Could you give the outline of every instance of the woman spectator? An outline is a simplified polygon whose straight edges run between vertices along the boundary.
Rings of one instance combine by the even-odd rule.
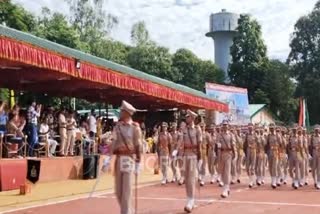
[[[24,112],[22,111],[18,112],[18,107],[16,106],[13,111],[9,113],[9,121],[7,124],[7,128],[6,126],[7,132],[6,141],[11,143],[14,144],[18,144],[18,158],[22,158],[23,153],[22,149],[23,147],[24,135],[23,131],[26,124],[26,116]]]
[[[8,116],[5,110],[6,106],[6,102],[0,102],[0,134],[5,134],[6,130],[6,125],[8,121]]]
[[[72,110],[70,110],[68,114],[67,121],[67,126],[66,124],[67,130],[67,142],[64,155],[70,154],[70,156],[73,156],[74,154],[74,147],[76,134],[76,130],[75,130],[77,125],[76,121],[74,117],[74,114]]]
[[[50,118],[46,117],[45,118],[40,125],[40,129],[39,131],[40,137],[44,137],[44,139],[42,139],[48,143],[48,156],[52,158],[55,153],[56,147],[58,143],[57,142],[57,141],[53,139],[53,138],[50,134],[50,129],[48,123],[49,123],[49,119]]]

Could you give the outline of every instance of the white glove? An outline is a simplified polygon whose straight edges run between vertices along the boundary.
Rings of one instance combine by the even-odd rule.
[[[198,163],[198,170],[200,171],[201,168],[203,163],[203,160],[199,160]]]
[[[312,157],[309,153],[308,156],[309,160],[313,159],[312,158]]]
[[[110,164],[111,158],[111,156],[107,156],[103,161],[102,172],[107,172]]]
[[[135,165],[134,173],[137,174],[139,174],[141,169],[140,164],[141,163],[136,162]]]
[[[285,157],[287,161],[288,159],[288,155],[286,153]]]
[[[177,156],[178,152],[178,150],[174,150],[172,153],[172,156],[175,157]]]

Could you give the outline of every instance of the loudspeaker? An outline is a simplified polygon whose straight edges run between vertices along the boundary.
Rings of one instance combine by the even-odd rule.
[[[83,179],[94,179],[98,177],[99,171],[99,155],[85,155],[83,158]]]
[[[34,160],[30,159],[28,160],[27,161],[27,179],[33,183],[35,183],[39,180],[41,164],[41,160]]]

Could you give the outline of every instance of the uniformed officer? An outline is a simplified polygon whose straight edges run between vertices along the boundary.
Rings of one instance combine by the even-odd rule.
[[[178,136],[178,142],[177,147],[178,155],[177,160],[178,158],[178,164],[180,172],[180,178],[178,183],[179,185],[183,185],[185,182],[185,171],[184,154],[184,149],[183,144],[179,143],[179,138]],[[180,124],[179,129],[179,136],[182,134],[183,130],[185,130],[187,126],[185,122],[183,120]]]
[[[298,189],[299,187],[299,182],[301,178],[302,162],[302,154],[303,144],[301,136],[298,135],[297,131],[301,132],[300,127],[294,126],[292,129],[292,134],[289,139],[288,149],[289,153],[289,172],[293,182],[292,183],[293,188]]]
[[[238,153],[236,147],[236,126],[231,126],[230,129],[230,134],[232,137],[232,141],[235,143],[235,147],[233,156],[231,164],[231,184],[235,184],[236,183],[237,175],[237,165]]]
[[[315,187],[319,190],[320,188],[320,127],[319,125],[315,125],[314,129],[314,133],[311,138],[311,142],[312,160],[312,173],[314,180]]]
[[[304,170],[305,171],[301,172],[302,181],[304,185],[308,185],[309,166],[309,161],[311,158],[311,156],[309,152],[309,136],[308,136],[306,128],[304,127],[302,131],[303,147],[303,166]]]
[[[236,163],[237,181],[239,184],[241,181],[240,179],[242,170],[242,165],[244,157],[243,142],[243,137],[241,132],[241,128],[239,126],[236,131],[235,138],[236,148],[238,156],[237,159]]]
[[[158,146],[159,156],[160,164],[162,175],[163,176],[162,179],[161,184],[163,185],[167,183],[168,181],[168,177],[169,157],[169,153],[172,140],[172,138],[170,134],[167,129],[168,129],[168,124],[165,122],[164,121],[161,125],[161,129],[157,139],[155,139]]]
[[[170,132],[172,139],[172,143],[171,147],[173,151],[174,148],[177,148],[178,143],[178,139],[179,133],[177,129],[177,123],[175,122],[173,122],[171,126],[171,132]],[[173,183],[177,181],[178,181],[178,177],[180,173],[179,172],[178,161],[176,157],[173,157],[171,154],[171,168],[173,173],[173,177],[172,181]],[[173,152],[169,153],[172,154],[172,153]]]
[[[133,212],[131,208],[132,192],[132,172],[138,173],[140,167],[141,151],[141,130],[139,124],[132,121],[132,116],[137,110],[130,104],[123,100],[120,110],[120,119],[115,126],[113,130],[113,134],[112,151],[116,156],[115,165],[115,192],[117,200],[120,206],[120,214],[132,214]]]
[[[211,180],[210,181],[211,185],[212,184],[216,181],[217,172],[216,165],[216,160],[217,156],[216,154],[216,150],[217,134],[215,130],[215,126],[213,123],[210,127],[210,141],[208,145],[208,166]]]
[[[217,171],[217,182],[219,185],[219,187],[223,187],[224,184],[223,183],[221,178],[222,174],[220,164],[221,166],[221,147],[220,149],[217,145],[216,149],[216,153],[217,155],[215,164]],[[221,133],[221,127],[220,125],[216,127],[216,131],[217,139],[218,139]]]
[[[252,188],[254,184],[255,175],[256,159],[257,139],[256,133],[254,132],[254,128],[252,123],[249,123],[248,126],[248,132],[246,135],[244,142],[244,149],[246,157],[246,167],[247,173],[249,177],[249,187]]]
[[[257,178],[256,182],[259,187],[262,183],[263,177],[263,169],[265,166],[264,157],[265,159],[265,153],[266,139],[262,132],[262,135],[260,131],[261,130],[260,128],[256,128],[256,135],[257,139],[256,141],[257,145],[256,150],[256,174]]]
[[[199,176],[200,186],[204,186],[205,182],[206,168],[207,170],[208,162],[208,148],[211,141],[211,136],[206,130],[206,124],[203,122],[201,122],[200,125],[202,133],[203,140],[201,146],[201,151],[200,149],[201,155],[201,163],[202,163],[200,167]]]
[[[221,195],[222,198],[227,198],[230,194],[231,171],[231,163],[235,153],[235,144],[234,139],[230,133],[228,129],[228,123],[227,121],[223,121],[220,135],[218,137],[217,145],[220,150],[219,149],[220,156],[219,154],[220,160],[220,165],[221,179],[223,183],[223,191]]]
[[[284,184],[287,184],[288,163],[288,157],[287,152],[288,140],[287,131],[285,127],[282,127],[281,130],[281,142],[282,142],[279,148],[279,161],[278,170],[278,174],[280,177],[280,182]]]
[[[187,198],[187,203],[184,209],[186,212],[190,213],[194,207],[195,199],[196,174],[198,166],[198,160],[201,160],[201,154],[200,150],[202,141],[203,141],[202,132],[199,126],[195,125],[194,121],[197,116],[198,115],[190,110],[187,110],[186,120],[187,124],[187,128],[183,129],[178,141],[178,148],[180,144],[182,147],[183,155],[184,159],[185,177],[185,182]],[[176,154],[176,151],[172,152]]]
[[[271,178],[271,185],[274,190],[277,186],[278,171],[279,153],[279,148],[281,143],[280,138],[280,137],[276,132],[276,127],[274,124],[270,124],[269,129],[269,134],[267,138],[267,151],[268,159],[269,171]]]

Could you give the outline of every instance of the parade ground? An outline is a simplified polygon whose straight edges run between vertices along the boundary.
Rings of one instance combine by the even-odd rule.
[[[229,214],[244,213],[249,214],[266,213],[281,214],[285,213],[292,214],[302,214],[300,213],[317,214],[320,212],[320,201],[319,192],[310,184],[298,190],[294,190],[290,184],[282,186],[273,191],[268,183],[261,187],[256,187],[249,189],[247,185],[247,178],[244,177],[241,184],[231,185],[231,196],[227,199],[220,199],[221,189],[217,184],[207,184],[199,189],[197,185],[196,194],[196,207],[192,213],[218,213]],[[61,213],[92,214],[115,213],[119,213],[120,211],[112,189],[113,178],[110,174],[102,177],[95,193],[90,199],[89,194],[96,180],[84,181],[67,181],[67,182],[39,184],[43,186],[35,186],[33,191],[30,195],[24,196],[20,196],[14,191],[0,194],[0,212],[4,213],[19,214],[39,214],[44,213],[48,214]],[[184,213],[183,209],[186,201],[185,191],[184,187],[171,183],[164,186],[160,186],[160,176],[150,174],[141,174],[138,190],[138,213],[145,214],[175,214]]]

